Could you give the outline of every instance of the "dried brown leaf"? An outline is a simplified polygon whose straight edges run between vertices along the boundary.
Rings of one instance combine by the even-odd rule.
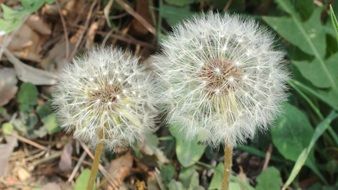
[[[4,52],[9,61],[14,65],[16,72],[17,75],[19,79],[25,82],[29,82],[36,85],[51,85],[56,84],[57,80],[58,77],[54,74],[43,70],[37,69],[28,65],[25,64],[15,57],[11,52],[6,49],[5,48]]]
[[[17,80],[15,72],[15,70],[10,68],[3,68],[1,69],[0,70],[0,106],[2,106],[8,103],[15,95],[18,89],[16,85],[17,84]]]
[[[0,177],[3,176],[5,176],[8,168],[8,165],[9,159],[14,149],[17,145],[17,138],[14,136],[5,136],[7,143],[5,144],[0,144]]]
[[[119,188],[123,183],[124,179],[129,175],[132,167],[133,161],[133,157],[131,153],[129,152],[124,155],[114,160],[112,160],[109,166],[108,171],[110,175],[114,182],[114,185],[109,184],[105,189],[110,190],[114,190],[119,189]]]
[[[42,20],[38,15],[31,15],[27,20],[26,22],[28,26],[29,26],[35,31],[41,34],[45,35],[49,35],[51,34],[51,30],[47,23]]]
[[[73,151],[72,142],[67,143],[65,146],[64,146],[60,160],[58,165],[61,171],[68,171],[72,169],[72,158],[71,156]]]

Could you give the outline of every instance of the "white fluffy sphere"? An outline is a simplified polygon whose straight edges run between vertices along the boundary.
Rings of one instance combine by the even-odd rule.
[[[280,108],[280,104],[286,99],[285,84],[288,79],[288,72],[284,69],[283,62],[284,53],[274,48],[274,39],[272,35],[252,20],[226,14],[208,13],[186,21],[174,28],[174,32],[162,44],[162,55],[158,55],[153,58],[158,74],[164,80],[163,87],[165,91],[159,90],[167,101],[169,117],[168,121],[172,124],[179,124],[183,132],[190,138],[198,138],[212,145],[223,143],[234,145],[254,136],[256,129],[266,129],[269,123],[274,119]]]
[[[86,55],[80,58],[74,59],[73,64],[68,64],[60,74],[60,80],[56,87],[54,95],[54,102],[61,125],[70,131],[74,131],[74,136],[94,146],[98,143],[98,132],[102,129],[104,133],[104,143],[111,149],[122,148],[142,139],[144,133],[154,128],[154,119],[158,111],[155,106],[153,85],[154,81],[152,77],[143,65],[138,64],[138,59],[126,52],[116,49],[108,49],[98,48],[90,52]]]

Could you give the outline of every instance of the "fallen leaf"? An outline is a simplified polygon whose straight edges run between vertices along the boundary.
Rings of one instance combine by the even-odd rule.
[[[0,144],[0,177],[3,176],[5,176],[8,168],[8,165],[9,159],[14,149],[17,145],[17,138],[13,136],[9,135],[11,136],[5,136],[7,143],[5,144]]]
[[[15,95],[18,89],[17,85],[16,87],[17,81],[15,71],[14,69],[8,68],[3,68],[1,69],[0,70],[0,106],[2,106],[8,103]]]
[[[41,34],[45,35],[49,35],[51,34],[51,30],[47,23],[42,20],[40,16],[36,15],[30,15],[26,22],[28,26],[29,26],[35,31]]]
[[[133,161],[133,157],[130,152],[129,152],[124,155],[116,159],[111,161],[110,166],[109,164],[108,172],[113,180],[114,184],[113,182],[114,185],[110,184],[104,189],[108,190],[114,190],[119,189],[119,188],[123,183],[124,179],[129,175],[132,167]]]
[[[41,189],[42,190],[61,190],[61,188],[57,183],[53,182],[49,183],[48,183],[44,185]]]
[[[54,74],[40,69],[37,69],[28,65],[27,65],[22,62],[12,54],[8,51],[10,50],[5,49],[4,52],[9,61],[13,64],[16,71],[16,73],[19,79],[25,82],[29,82],[36,85],[52,85],[56,84],[57,80],[58,77]]]
[[[58,165],[61,171],[68,171],[72,169],[72,153],[73,151],[72,142],[70,142],[68,143],[64,146],[60,160]]]
[[[23,182],[30,178],[31,176],[29,172],[25,169],[21,167],[19,169],[18,167],[17,174],[17,175],[21,182]]]

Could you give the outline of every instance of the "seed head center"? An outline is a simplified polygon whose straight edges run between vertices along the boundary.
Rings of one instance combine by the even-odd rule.
[[[207,93],[211,95],[216,94],[228,94],[229,92],[230,91],[235,89],[238,82],[241,78],[242,73],[241,72],[239,68],[232,62],[228,60],[214,59],[204,65],[201,70],[199,76],[204,82]]]
[[[92,91],[89,95],[90,99],[94,100],[95,101],[99,101],[102,103],[107,103],[109,104],[117,102],[120,96],[121,88],[117,86],[106,84],[108,85],[103,85],[102,87],[97,90]]]

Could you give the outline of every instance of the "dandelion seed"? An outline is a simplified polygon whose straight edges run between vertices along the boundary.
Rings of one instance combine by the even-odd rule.
[[[163,42],[163,54],[154,56],[154,63],[159,75],[163,80],[163,86],[164,90],[160,92],[168,105],[168,123],[179,123],[182,131],[190,138],[202,137],[201,141],[216,146],[222,143],[233,145],[243,142],[248,138],[252,138],[258,129],[264,130],[275,117],[279,111],[281,102],[286,100],[285,84],[288,78],[288,73],[282,65],[284,53],[275,49],[272,35],[254,21],[236,16],[224,15],[209,13],[186,21],[174,29],[174,34],[170,35],[167,40]],[[214,26],[219,26],[217,32],[213,31]],[[195,40],[186,40],[191,38]]]
[[[60,79],[59,83],[56,87],[54,95],[54,102],[61,125],[70,131],[74,131],[74,136],[86,142],[95,147],[100,141],[97,135],[98,130],[103,130],[103,141],[107,148],[114,150],[128,146],[142,139],[145,132],[152,130],[154,126],[154,118],[157,113],[155,97],[153,95],[154,80],[146,71],[144,66],[137,64],[139,60],[128,53],[117,49],[106,49],[100,48],[92,51],[82,58],[75,59],[72,64],[67,65],[60,74]],[[126,92],[134,91],[141,96],[132,96]],[[129,76],[119,74],[130,72]],[[136,88],[142,85],[146,90]],[[147,115],[147,119],[143,118]]]

